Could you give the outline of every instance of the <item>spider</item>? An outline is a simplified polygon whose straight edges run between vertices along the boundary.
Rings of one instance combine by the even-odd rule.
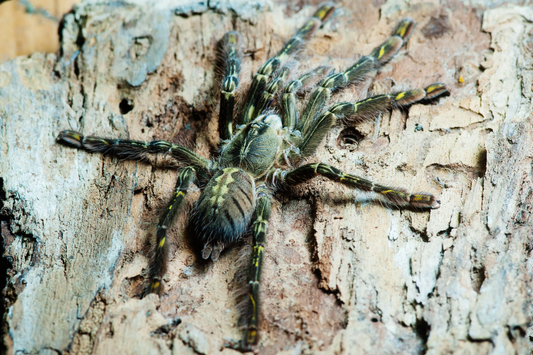
[[[59,143],[90,152],[96,152],[126,159],[146,161],[149,154],[166,155],[178,161],[181,165],[174,193],[157,225],[156,236],[149,265],[150,282],[148,292],[161,293],[168,247],[167,230],[185,205],[186,195],[191,184],[199,185],[202,191],[189,220],[196,237],[202,246],[201,255],[203,259],[217,260],[224,249],[238,240],[251,228],[253,247],[248,274],[247,317],[242,341],[238,347],[242,350],[256,349],[259,340],[260,290],[261,271],[273,196],[276,191],[290,188],[320,176],[353,189],[373,193],[379,201],[394,207],[424,209],[439,208],[439,202],[433,195],[425,193],[410,193],[405,190],[381,185],[322,163],[307,163],[307,159],[313,155],[330,129],[337,124],[354,125],[362,121],[374,119],[378,114],[425,100],[431,100],[448,92],[443,83],[433,83],[425,88],[373,96],[357,102],[340,102],[327,106],[327,102],[334,93],[348,86],[371,80],[382,66],[392,59],[408,40],[417,23],[408,18],[401,21],[387,40],[346,70],[337,72],[324,65],[299,76],[293,71],[296,56],[319,28],[336,10],[333,4],[324,4],[316,12],[283,46],[279,52],[262,65],[253,78],[242,107],[238,108],[236,102],[242,59],[241,38],[238,32],[228,32],[220,41],[222,79],[220,91],[219,133],[221,142],[218,157],[209,159],[200,156],[184,146],[165,141],[146,142],[85,136],[80,133],[68,130],[61,132],[57,139]],[[297,97],[314,86],[301,113],[297,108]]]

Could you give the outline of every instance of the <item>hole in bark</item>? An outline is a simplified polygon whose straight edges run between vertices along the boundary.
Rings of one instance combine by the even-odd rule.
[[[429,336],[431,328],[429,324],[423,319],[417,319],[417,320],[414,326],[414,330],[421,341],[422,343],[420,351],[420,354],[425,354],[427,350],[427,343]]]
[[[133,102],[129,99],[126,98],[122,99],[119,105],[119,108],[122,115],[124,115],[130,112],[134,107]]]
[[[473,267],[472,271],[471,272],[471,278],[472,286],[475,291],[479,293],[481,287],[485,279],[485,270],[484,266],[479,266],[481,267]]]
[[[345,148],[350,145],[357,146],[364,138],[363,134],[362,134],[354,128],[352,127],[348,127],[341,131],[337,140],[337,145],[341,148]]]
[[[483,150],[479,155],[478,165],[477,170],[478,168],[478,176],[481,177],[485,176],[487,164],[487,155],[486,150]]]

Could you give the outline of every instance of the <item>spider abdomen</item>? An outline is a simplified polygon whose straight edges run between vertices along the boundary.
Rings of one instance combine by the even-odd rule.
[[[202,256],[205,259],[217,260],[220,253],[226,245],[233,243],[244,233],[248,226],[255,206],[255,183],[252,176],[239,168],[226,168],[217,172],[208,183],[199,198],[193,218],[196,235],[204,245]]]

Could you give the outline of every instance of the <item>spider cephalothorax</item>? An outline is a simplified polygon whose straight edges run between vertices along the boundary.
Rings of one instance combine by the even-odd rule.
[[[425,99],[432,99],[448,91],[442,83],[434,83],[424,88],[375,96],[356,102],[342,102],[327,106],[331,94],[339,89],[371,79],[382,66],[390,60],[407,41],[415,26],[413,19],[403,19],[388,40],[346,70],[336,73],[330,67],[322,66],[300,76],[292,72],[290,62],[319,27],[334,11],[334,5],[325,4],[289,39],[278,53],[261,66],[253,79],[242,108],[238,111],[235,104],[241,65],[241,39],[237,32],[228,32],[221,41],[220,52],[223,60],[219,123],[219,133],[222,142],[219,157],[209,160],[180,145],[164,141],[145,142],[84,136],[74,131],[61,131],[57,141],[79,149],[107,154],[127,159],[144,160],[148,154],[166,154],[185,166],[179,173],[175,192],[158,224],[150,267],[150,292],[160,293],[168,242],[166,234],[167,228],[184,205],[185,197],[191,182],[203,187],[190,219],[196,236],[203,246],[202,257],[216,261],[225,247],[235,242],[251,227],[253,246],[249,274],[248,308],[249,314],[241,349],[250,349],[258,343],[260,274],[273,193],[280,187],[289,188],[318,176],[322,176],[347,187],[373,193],[377,198],[395,207],[436,208],[439,204],[434,195],[423,193],[412,194],[404,190],[380,185],[354,175],[347,174],[334,167],[321,163],[303,164],[313,154],[333,125],[340,124],[353,125],[364,120],[372,119],[381,112],[410,105]],[[317,85],[301,113],[296,109],[297,94],[313,84]]]

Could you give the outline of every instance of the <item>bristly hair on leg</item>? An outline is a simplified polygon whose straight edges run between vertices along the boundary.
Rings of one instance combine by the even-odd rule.
[[[239,254],[239,259],[235,262],[236,272],[233,279],[234,289],[233,294],[236,302],[236,306],[239,316],[239,326],[244,329],[247,325],[248,320],[251,315],[250,310],[250,300],[248,296],[249,290],[248,280],[250,273],[250,260],[252,253],[252,246],[249,242],[244,244]],[[248,242],[250,238],[247,238]]]

